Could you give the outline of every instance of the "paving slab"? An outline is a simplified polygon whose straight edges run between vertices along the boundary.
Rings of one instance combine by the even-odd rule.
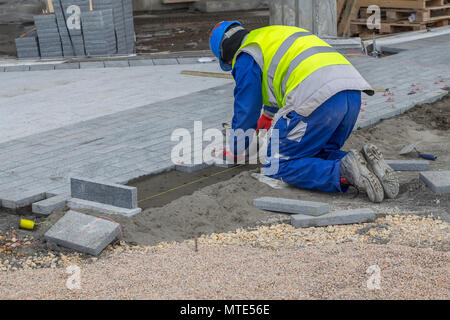
[[[258,198],[253,201],[253,205],[258,208],[262,210],[272,211],[293,214],[301,214],[313,216],[320,216],[325,214],[329,212],[329,205],[326,203],[307,201],[294,199],[290,199],[270,197],[261,197],[263,198]]]
[[[67,201],[67,205],[70,209],[79,210],[90,210],[106,214],[112,214],[124,216],[129,217],[133,216],[142,212],[142,208],[125,209],[127,208],[113,206],[96,202],[85,200],[74,198],[72,198]]]
[[[104,61],[105,67],[129,67],[129,64],[127,60],[123,61]]]
[[[312,216],[300,214],[292,215],[291,218],[291,223],[294,227],[299,228],[319,227],[323,226],[348,224],[359,223],[372,222],[375,220],[376,216],[373,210],[369,208],[361,208],[363,209],[344,210],[340,211],[336,211],[319,216]]]
[[[5,67],[5,72],[18,72],[29,71],[30,67],[27,65],[18,65],[14,66],[9,66]]]
[[[386,160],[386,162],[393,170],[398,171],[426,171],[430,169],[430,162],[426,160]]]
[[[80,63],[78,62],[74,62],[72,63],[63,63],[55,65],[55,70],[61,70],[76,69],[80,69]]]
[[[429,171],[420,173],[420,178],[431,190],[437,194],[450,194],[450,171]]]
[[[40,65],[31,65],[30,67],[30,71],[44,71],[53,70],[55,69],[55,65],[53,64],[42,64]]]
[[[97,68],[103,68],[105,67],[104,62],[100,62],[102,61],[98,62],[80,62],[80,69]]]
[[[74,211],[69,211],[46,232],[44,236],[46,240],[55,244],[84,253],[96,256],[120,234],[120,226],[118,223],[84,214]]]
[[[33,203],[32,206],[32,212],[36,214],[47,215],[51,214],[53,211],[57,209],[65,206],[68,199],[70,199],[70,196],[66,195],[56,195],[58,196],[51,197],[41,201]]]
[[[137,189],[133,187],[96,180],[92,180],[87,178],[78,178],[71,178],[71,197],[91,201],[123,208],[132,209],[137,208]]]
[[[1,206],[10,209],[17,209],[26,207],[32,204],[32,203],[40,201],[46,198],[45,191],[41,190],[26,190],[15,189],[4,193],[0,193]]]
[[[129,60],[129,63],[130,67],[148,66],[154,66],[155,64],[152,59],[143,59],[139,60],[138,59],[134,60]]]

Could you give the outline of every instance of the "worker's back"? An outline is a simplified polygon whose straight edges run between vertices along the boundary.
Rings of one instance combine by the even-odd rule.
[[[301,28],[285,26],[269,26],[252,31],[248,34],[234,58],[233,67],[239,54],[243,52],[250,54],[259,65],[262,71],[262,92],[264,104],[280,108],[287,107],[295,107],[300,114],[307,116],[325,101],[340,91],[349,90],[372,91],[371,87],[345,57],[320,38]]]

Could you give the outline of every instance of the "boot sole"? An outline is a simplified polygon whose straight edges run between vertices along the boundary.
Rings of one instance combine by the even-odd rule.
[[[355,159],[358,163],[359,175],[360,173],[359,179],[359,183],[364,184],[366,192],[370,200],[375,203],[379,203],[383,201],[384,197],[384,194],[382,185],[378,178],[367,168],[367,163],[362,155],[356,150],[352,150],[353,156],[354,154]]]
[[[361,151],[365,158],[368,163],[368,168],[377,176],[381,183],[385,193],[386,197],[392,199],[396,198],[399,192],[399,183],[398,178],[395,172],[386,162],[382,154],[379,150],[375,145],[365,145]]]

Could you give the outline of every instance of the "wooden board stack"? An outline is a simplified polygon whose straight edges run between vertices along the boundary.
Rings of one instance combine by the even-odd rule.
[[[338,34],[345,37],[358,35],[363,38],[369,37],[374,31],[379,34],[387,34],[405,31],[425,30],[429,27],[447,26],[450,19],[450,0],[337,0],[338,18]],[[367,8],[373,5],[379,6],[381,10],[381,28],[372,30],[367,27],[367,18],[371,16],[371,12],[368,13]]]

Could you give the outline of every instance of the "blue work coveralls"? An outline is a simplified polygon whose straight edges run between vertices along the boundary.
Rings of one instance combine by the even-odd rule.
[[[269,142],[268,151],[263,173],[270,177],[278,179],[300,188],[331,192],[345,192],[347,188],[341,186],[340,179],[340,161],[347,153],[340,150],[350,135],[357,120],[361,105],[361,91],[348,90],[337,93],[315,110],[308,117],[304,117],[293,111],[278,120],[272,129],[279,129],[278,150],[277,154],[271,154],[272,143],[278,143],[274,140]],[[241,129],[245,131],[251,129],[255,130],[263,107],[262,96],[262,72],[255,60],[248,53],[241,53],[237,59],[232,72],[236,85],[234,92],[235,101],[232,125],[233,130]],[[238,147],[238,138],[230,136],[230,148],[234,155],[239,155],[246,151]],[[265,111],[270,114],[276,113],[278,108],[264,106]],[[245,149],[252,142],[248,138],[245,143]]]

